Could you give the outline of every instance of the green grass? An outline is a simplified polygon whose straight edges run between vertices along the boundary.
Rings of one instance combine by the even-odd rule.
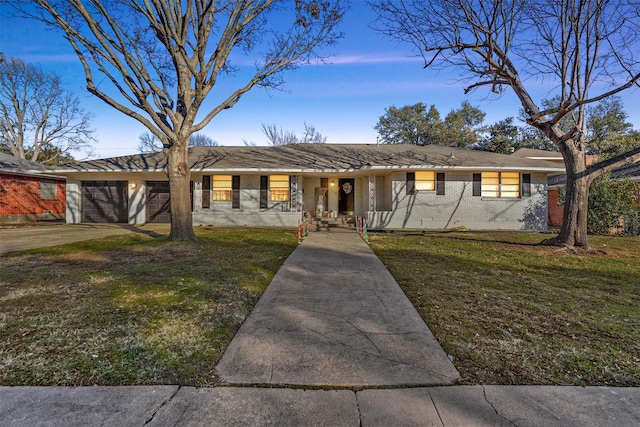
[[[295,230],[196,229],[199,240],[193,243],[172,242],[154,233],[122,236],[0,256],[0,385],[82,385],[177,384],[202,386],[219,385],[214,368],[229,341],[287,256],[297,247]],[[405,291],[453,361],[466,384],[555,384],[640,386],[640,238],[616,237],[590,237],[599,252],[573,255],[555,248],[535,245],[547,236],[534,233],[498,232],[462,232],[407,235],[370,235],[371,246]]]
[[[224,349],[278,269],[297,244],[295,231],[283,230],[215,229],[197,228],[198,242],[169,242],[166,237],[154,237],[143,234],[109,238],[0,256],[0,385],[74,385],[179,384],[201,386],[217,384],[214,368]]]
[[[640,238],[591,236],[590,241],[600,251],[573,255],[555,248],[534,245],[547,236],[535,233],[495,232],[468,232],[464,233],[429,233],[422,235],[370,235],[371,246],[396,279],[454,362],[466,384],[548,384],[640,386]]]

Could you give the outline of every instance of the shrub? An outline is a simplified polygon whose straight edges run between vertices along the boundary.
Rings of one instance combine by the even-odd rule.
[[[590,187],[588,217],[588,232],[592,234],[610,234],[610,232],[632,234],[636,235],[640,233],[640,214],[640,205],[638,201],[638,186],[627,177],[620,179],[611,179],[611,174],[604,174],[594,180]]]

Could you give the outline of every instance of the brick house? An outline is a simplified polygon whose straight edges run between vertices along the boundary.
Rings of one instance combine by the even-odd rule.
[[[0,223],[16,223],[41,220],[64,220],[66,208],[66,187],[64,178],[50,173],[50,168],[40,164],[17,158],[0,152]]]
[[[366,218],[371,229],[447,229],[457,227],[477,229],[545,230],[547,226],[547,181],[549,175],[563,173],[563,165],[548,161],[439,146],[341,144],[294,144],[277,147],[197,147],[190,149],[192,218],[195,225],[252,226],[294,226],[308,213],[314,217],[347,220],[356,216]],[[169,186],[165,172],[166,156],[161,152],[86,161],[57,167],[52,172],[67,177],[67,223],[108,222],[138,224],[170,221],[170,203]]]

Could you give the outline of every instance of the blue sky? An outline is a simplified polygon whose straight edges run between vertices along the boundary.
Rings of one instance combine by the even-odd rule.
[[[267,145],[260,124],[273,124],[299,134],[303,131],[305,122],[327,137],[327,143],[375,143],[377,134],[374,127],[386,108],[394,105],[398,107],[422,102],[428,105],[434,104],[443,116],[466,100],[486,112],[485,124],[490,124],[509,116],[517,117],[520,106],[514,95],[509,90],[498,100],[487,100],[487,91],[480,89],[465,96],[464,86],[447,73],[425,70],[421,59],[413,57],[409,46],[397,44],[371,29],[370,25],[375,17],[363,0],[355,0],[341,27],[346,36],[327,52],[335,55],[327,60],[328,65],[308,65],[284,74],[285,85],[278,91],[256,88],[248,93],[231,109],[222,112],[202,131],[222,145],[243,145],[243,139],[261,145]],[[0,51],[7,56],[18,57],[61,75],[68,87],[80,98],[85,109],[94,113],[95,117],[92,123],[99,141],[94,147],[94,157],[109,157],[136,153],[139,135],[146,130],[140,123],[112,109],[86,92],[84,76],[79,62],[65,40],[58,34],[45,29],[37,22],[8,18],[5,9],[0,14]],[[640,105],[637,101],[638,89],[626,92],[622,99],[630,120],[636,130],[640,128]],[[547,98],[544,87],[540,87],[540,97]]]

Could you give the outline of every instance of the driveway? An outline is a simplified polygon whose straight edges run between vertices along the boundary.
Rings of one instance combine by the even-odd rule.
[[[0,254],[22,250],[53,246],[82,241],[97,239],[115,235],[122,235],[132,233],[158,233],[168,235],[170,225],[166,224],[147,226],[132,226],[124,224],[57,224],[43,224],[0,228]]]

